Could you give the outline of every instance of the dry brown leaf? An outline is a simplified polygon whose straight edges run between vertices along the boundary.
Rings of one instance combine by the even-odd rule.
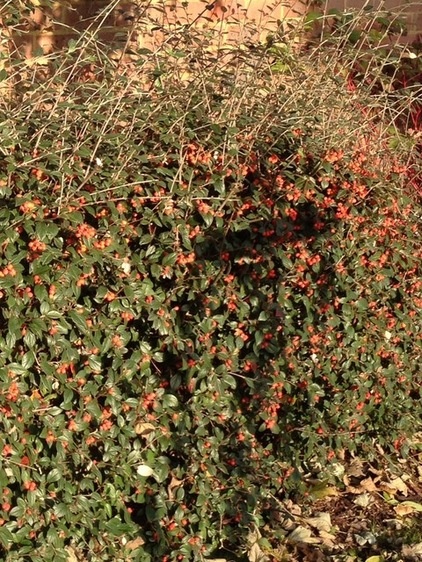
[[[291,531],[297,527],[297,523],[296,520],[290,517],[285,517],[287,518],[281,519],[279,523],[281,528],[286,531]]]
[[[344,461],[346,456],[346,450],[344,449],[340,449],[335,453],[337,454],[337,458],[341,460],[342,461]]]
[[[183,482],[184,481],[178,479],[172,475],[171,481],[170,482],[167,488],[168,496],[169,501],[174,501],[174,490],[180,487],[180,486]]]
[[[302,511],[301,507],[297,504],[296,504],[291,500],[286,500],[283,504],[286,510],[291,514],[297,516],[301,516],[302,512]]]
[[[79,560],[76,555],[75,552],[75,550],[70,546],[65,547],[65,548],[67,555],[67,557],[66,562],[79,562]]]
[[[299,526],[288,535],[287,540],[291,542],[300,543],[317,544],[322,542],[321,539],[312,536],[311,530],[306,528],[302,526]]]
[[[268,557],[264,553],[260,547],[258,541],[262,536],[260,530],[255,524],[248,534],[248,558],[249,562],[268,562]]]
[[[409,495],[408,494],[408,488],[402,477],[398,477],[391,481],[389,484],[394,487],[405,496]]]
[[[384,482],[380,484],[380,489],[392,495],[396,495],[399,492],[406,497],[408,494],[408,488],[404,481],[399,477],[398,477],[388,482]]]
[[[403,511],[407,510],[406,514],[412,512],[417,512],[421,513],[422,511],[422,504],[412,501],[405,501],[395,507],[396,513],[398,508],[401,506]],[[407,511],[410,510],[412,511]]]
[[[332,526],[330,514],[327,512],[322,512],[313,517],[307,518],[303,521],[320,532],[323,531],[327,533],[331,530]]]
[[[362,493],[362,489],[359,487],[357,487],[347,486],[345,491],[350,494],[356,495],[360,495]]]
[[[37,65],[48,65],[50,61],[49,57],[43,56],[39,56],[35,57],[32,57],[25,60],[25,64],[30,68]]]
[[[300,559],[304,562],[326,562],[326,557],[324,553],[318,548],[302,543],[303,544],[298,545],[298,549],[300,554]],[[299,559],[295,556],[293,559],[289,557],[288,560],[297,560]]]
[[[385,472],[381,469],[378,469],[372,466],[371,465],[368,469],[368,473],[369,472],[378,476],[382,476],[384,473]]]
[[[414,560],[419,560],[422,556],[422,543],[417,543],[413,545],[404,545],[402,548],[402,557]]]
[[[323,544],[328,547],[332,548],[337,544],[337,537],[333,534],[328,532],[322,531],[320,531],[319,534]]]
[[[359,477],[364,475],[363,464],[363,463],[359,458],[355,458],[346,469],[346,474],[349,476]]]
[[[287,501],[280,502],[280,508],[278,511],[274,510],[273,517],[279,524],[283,530],[287,531],[291,531],[297,527],[298,522],[301,518],[301,509],[299,505],[295,504],[290,500],[285,500]]]
[[[138,537],[134,539],[129,541],[125,544],[125,548],[130,550],[134,550],[145,544],[145,542],[143,538],[142,537]]]
[[[377,487],[374,481],[371,477],[368,477],[360,482],[360,486],[364,492],[373,492],[377,490]]]
[[[258,543],[254,543],[250,548],[248,554],[248,558],[249,562],[267,562],[268,558],[261,549]]]
[[[375,447],[378,451],[382,458],[383,456],[384,458],[385,452],[385,451],[380,444],[377,443],[375,446]]]
[[[369,493],[365,492],[356,497],[353,501],[354,504],[360,507],[366,508],[371,503],[372,499],[371,495]]]
[[[146,422],[140,422],[135,425],[135,430],[136,434],[143,437],[147,437],[151,432],[155,430],[155,426],[153,424]]]
[[[410,514],[415,512],[415,509],[411,506],[404,504],[400,504],[394,507],[394,511],[401,517],[403,517]]]

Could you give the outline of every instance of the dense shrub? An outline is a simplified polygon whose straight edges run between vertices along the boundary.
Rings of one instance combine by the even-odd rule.
[[[129,77],[102,67],[102,83],[77,83],[56,71],[47,89],[28,78],[17,104],[12,100],[2,109],[0,315],[0,417],[3,429],[0,538],[4,560],[65,560],[70,558],[98,560],[200,560],[221,544],[242,550],[251,524],[263,525],[273,498],[282,498],[292,490],[304,466],[325,465],[345,450],[370,456],[375,445],[405,454],[408,439],[420,425],[421,273],[420,208],[406,182],[404,163],[392,151],[382,128],[357,111],[355,100],[331,73],[312,72],[312,64],[301,58],[287,76],[272,76],[273,52],[233,56],[221,71],[218,58],[211,69],[193,74],[188,85],[178,81],[184,60],[182,49],[147,94],[139,86],[142,56]],[[92,67],[97,77],[94,53],[84,52]]]

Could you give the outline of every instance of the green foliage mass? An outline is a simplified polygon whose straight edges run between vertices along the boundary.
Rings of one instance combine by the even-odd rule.
[[[2,111],[0,179],[0,421],[2,429],[0,540],[4,560],[67,560],[71,554],[96,560],[199,560],[222,544],[242,549],[252,523],[262,526],[271,507],[271,498],[281,498],[293,488],[304,463],[325,465],[344,450],[370,455],[374,445],[405,452],[406,440],[420,424],[420,370],[422,289],[419,202],[405,180],[409,171],[386,146],[379,148],[379,131],[363,120],[356,129],[330,131],[329,138],[322,113],[305,111],[310,90],[291,98],[289,87],[264,77],[222,83],[217,72],[212,83],[158,84],[146,94],[124,75],[95,84],[50,82],[50,92],[26,83],[19,104],[11,103]],[[333,85],[332,99],[338,99],[337,85]],[[332,141],[347,136],[342,147]]]

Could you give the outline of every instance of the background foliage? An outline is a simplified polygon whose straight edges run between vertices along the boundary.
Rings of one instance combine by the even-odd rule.
[[[298,53],[277,37],[253,49],[218,53],[206,67],[208,53],[199,49],[193,62],[187,45],[153,54],[144,52],[124,68],[91,45],[74,48],[34,65],[12,60],[5,77],[15,88],[1,107],[0,250],[0,419],[2,426],[0,541],[4,560],[63,560],[90,555],[92,560],[199,560],[222,545],[241,550],[253,523],[262,528],[276,502],[297,488],[302,472],[329,463],[345,451],[372,457],[376,445],[405,455],[411,435],[420,427],[420,373],[422,282],[416,136],[364,108],[387,107],[385,95],[358,80],[351,90],[349,71],[357,56],[327,66],[320,52]]]

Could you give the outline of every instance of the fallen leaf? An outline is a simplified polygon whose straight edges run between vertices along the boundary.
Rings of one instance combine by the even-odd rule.
[[[296,528],[297,524],[295,519],[290,517],[287,517],[283,519],[280,519],[279,524],[282,529],[286,531],[290,531]]]
[[[408,492],[408,488],[406,484],[402,478],[398,477],[390,482],[389,485],[395,488],[405,496],[407,496]]]
[[[371,502],[372,501],[372,497],[366,492],[364,492],[356,497],[353,501],[354,504],[360,507],[366,508]]]
[[[345,461],[345,449],[340,449],[338,450],[337,451],[337,458],[341,460],[341,461]]]
[[[258,543],[254,543],[250,548],[248,552],[248,558],[249,562],[267,562],[268,558],[261,549]]]
[[[306,528],[302,526],[299,526],[289,534],[287,538],[288,541],[298,543],[303,543],[314,544],[321,543],[320,539],[312,536],[311,530]]]
[[[379,476],[383,475],[384,471],[381,469],[376,469],[375,467],[371,466],[370,466],[368,470],[370,472],[375,475]]]
[[[304,520],[307,524],[321,532],[322,531],[329,533],[332,527],[331,519],[329,513],[324,512],[319,514],[314,517],[307,518]]]
[[[422,504],[412,501],[407,500],[403,502],[402,503],[402,504],[407,505],[411,507],[416,511],[418,512],[422,512]]]
[[[376,544],[376,538],[374,534],[370,532],[366,531],[360,534],[356,534],[354,535],[355,539],[359,546],[363,546],[367,544],[372,545]]]
[[[331,474],[337,478],[340,479],[345,475],[345,468],[343,464],[339,463],[333,463],[330,467],[330,474]]]
[[[380,485],[380,489],[394,495],[398,492],[405,496],[409,495],[408,494],[408,488],[404,481],[399,477],[398,477],[388,482],[384,482]]]
[[[248,558],[249,562],[268,562],[268,557],[264,553],[261,548],[258,542],[262,537],[260,531],[255,524],[254,527],[248,534],[248,539],[247,537],[248,545]]]
[[[417,543],[413,545],[403,545],[402,550],[402,556],[405,558],[413,559],[415,560],[419,560],[422,555],[422,543]]]
[[[382,447],[381,445],[377,444],[376,443],[375,447],[378,451],[382,458],[383,456],[384,458],[385,452],[385,451]]]
[[[411,501],[405,501],[394,507],[395,512],[400,516],[404,516],[415,512],[422,512],[422,504]]]
[[[326,557],[324,553],[320,549],[313,546],[302,543],[302,544],[298,545],[298,549],[300,553],[300,557],[299,559],[303,562],[326,562]],[[293,560],[289,557],[288,558],[284,558],[281,560]],[[295,562],[299,558],[294,557]]]
[[[367,558],[365,562],[382,562],[384,561],[384,557],[380,555],[375,555],[368,558]]]
[[[323,531],[319,531],[319,535],[324,545],[330,548],[333,548],[336,544],[337,537],[333,534],[328,532]]]
[[[283,504],[283,505],[287,511],[291,514],[296,516],[300,516],[302,514],[302,510],[300,506],[296,504],[291,500],[286,500]]]
[[[364,491],[369,492],[373,492],[377,490],[377,487],[374,482],[372,478],[368,477],[370,478],[363,479],[360,483],[360,486]]]
[[[347,467],[346,470],[346,474],[349,476],[359,477],[364,475],[363,464],[363,463],[359,458],[355,458]]]
[[[349,494],[358,495],[362,493],[362,489],[359,487],[354,487],[349,485],[349,483],[344,482],[346,485],[346,489],[345,491]]]

